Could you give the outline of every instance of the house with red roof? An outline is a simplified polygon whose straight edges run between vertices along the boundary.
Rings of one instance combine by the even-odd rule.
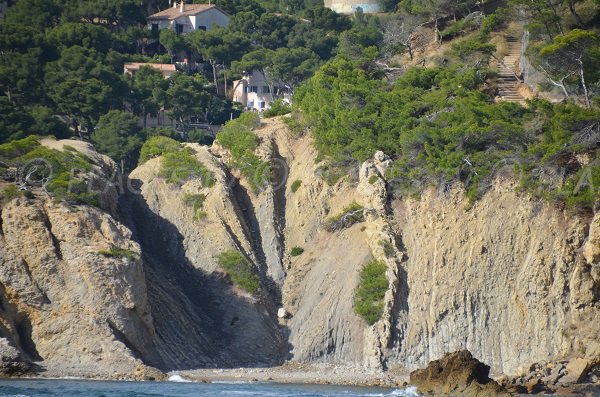
[[[172,7],[149,16],[147,19],[148,27],[153,33],[158,34],[158,31],[165,29],[173,29],[179,34],[184,34],[196,30],[210,30],[217,26],[225,27],[228,25],[230,16],[224,11],[217,6],[212,4],[186,4],[184,0],[181,0],[179,4],[176,1]]]

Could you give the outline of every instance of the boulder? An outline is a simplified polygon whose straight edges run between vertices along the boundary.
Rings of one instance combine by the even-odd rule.
[[[526,383],[525,386],[526,389],[528,394],[537,394],[543,392],[545,392],[549,390],[543,382],[543,381],[539,379],[535,379]]]
[[[453,353],[449,353],[439,360],[432,361],[426,368],[414,371],[410,375],[410,383],[417,387],[418,391],[426,396],[458,395],[466,397],[473,396],[507,396],[511,395],[496,382],[489,378],[490,367],[476,360],[469,351],[460,351]]]
[[[290,317],[289,313],[288,312],[285,308],[282,307],[278,309],[277,313],[277,317],[281,319],[286,319]]]
[[[17,376],[26,374],[32,372],[32,367],[30,362],[24,358],[22,354],[16,348],[12,346],[6,338],[0,338],[0,376]]]
[[[591,361],[587,359],[583,358],[577,358],[570,361],[569,362],[566,367],[566,375],[559,380],[564,384],[568,384],[577,383],[581,381],[586,375],[591,366]]]

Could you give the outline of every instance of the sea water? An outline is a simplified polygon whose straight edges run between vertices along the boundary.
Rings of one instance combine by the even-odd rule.
[[[292,385],[265,383],[207,383],[181,382],[112,382],[69,380],[37,380],[20,379],[16,380],[0,380],[0,397],[69,397],[73,396],[90,397],[223,397],[251,397],[255,396],[268,397],[379,397],[392,396],[417,397],[416,392],[411,388],[405,390],[321,385]]]

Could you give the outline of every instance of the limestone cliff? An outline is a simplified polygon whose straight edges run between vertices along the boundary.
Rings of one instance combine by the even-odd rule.
[[[419,199],[392,197],[385,176],[392,161],[381,152],[332,187],[323,181],[309,134],[294,137],[282,122],[274,120],[255,131],[260,139],[259,155],[273,164],[273,182],[258,193],[227,164],[228,154],[220,147],[187,146],[216,177],[211,188],[194,179],[175,185],[159,177],[161,158],[153,158],[133,171],[118,200],[102,209],[56,203],[41,195],[34,199],[18,198],[2,206],[0,244],[0,335],[14,352],[53,374],[116,377],[158,376],[147,365],[164,370],[215,367],[274,365],[287,359],[353,365],[374,369],[399,367],[413,369],[453,351],[467,349],[496,372],[514,373],[520,365],[552,358],[600,355],[600,336],[596,325],[600,319],[600,214],[589,220],[567,215],[550,205],[517,193],[511,178],[497,180],[488,193],[471,207],[458,185],[446,191],[426,190]],[[371,327],[354,312],[353,299],[362,266],[373,258],[386,262],[388,285],[382,318]],[[251,264],[260,279],[260,291],[252,295],[233,285],[214,257],[226,250],[238,250]],[[364,207],[363,221],[336,231],[325,230],[325,220],[355,201]],[[188,195],[205,195],[201,218],[185,200]],[[129,257],[110,257],[99,253],[117,247],[130,253]],[[293,246],[304,249],[301,255],[291,256]],[[279,307],[284,307],[287,315],[278,319]]]

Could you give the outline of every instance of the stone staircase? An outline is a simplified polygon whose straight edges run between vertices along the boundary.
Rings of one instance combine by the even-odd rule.
[[[517,88],[519,81],[515,75],[512,68],[520,58],[521,48],[521,43],[519,39],[511,36],[507,36],[506,39],[508,46],[508,53],[497,66],[498,70],[498,78],[497,80],[499,100],[518,103],[525,104],[525,98],[519,93]]]

